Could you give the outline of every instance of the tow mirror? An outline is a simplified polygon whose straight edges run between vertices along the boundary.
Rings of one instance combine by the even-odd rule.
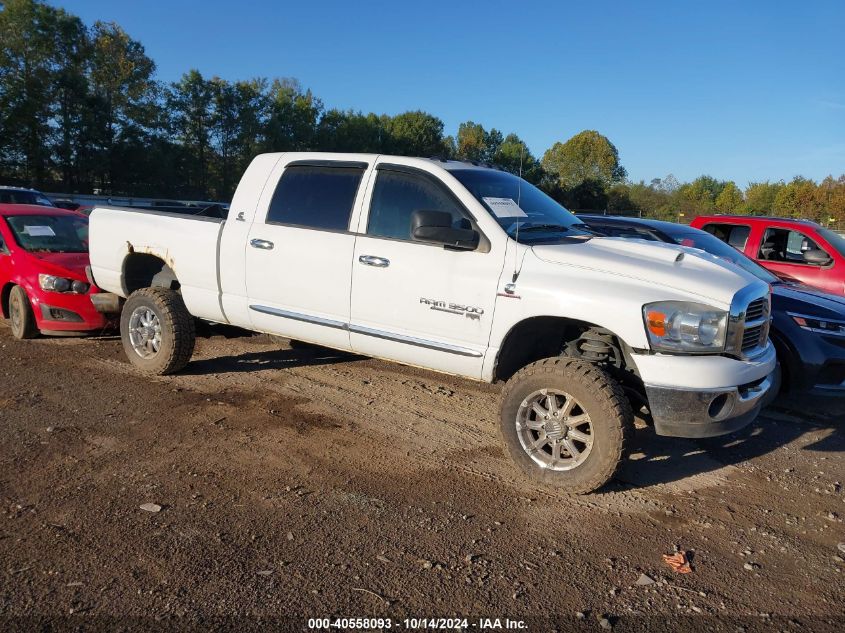
[[[820,249],[811,249],[804,251],[803,256],[804,262],[812,265],[825,266],[831,262],[830,256],[824,251]]]
[[[429,243],[441,244],[445,247],[461,250],[475,250],[478,246],[480,237],[478,232],[472,229],[462,228],[453,228],[452,223],[452,216],[449,212],[425,210],[417,210],[411,214],[411,235],[414,240]]]

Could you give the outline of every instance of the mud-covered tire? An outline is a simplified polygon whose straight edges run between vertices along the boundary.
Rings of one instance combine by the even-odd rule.
[[[148,287],[133,292],[123,306],[120,323],[121,338],[127,358],[142,373],[150,375],[165,375],[174,373],[185,367],[193,353],[196,335],[194,319],[187,310],[180,294],[168,288],[156,287]],[[155,331],[160,334],[158,345],[148,339],[142,345],[141,340],[154,338]],[[141,318],[151,313],[155,318]],[[153,324],[144,326],[144,322]],[[138,333],[143,328],[144,332]]]
[[[9,323],[12,334],[16,339],[28,339],[35,338],[39,333],[34,314],[30,301],[26,292],[21,286],[15,286],[10,290],[9,301]]]
[[[505,385],[500,404],[500,432],[508,453],[524,473],[535,481],[554,486],[566,492],[580,494],[595,491],[612,479],[624,458],[634,432],[633,414],[622,387],[600,368],[584,361],[563,357],[556,357],[535,362],[518,371]],[[558,411],[563,421],[567,395],[572,397],[580,414],[572,416],[572,420],[587,419],[576,430],[580,430],[579,436],[590,437],[589,450],[582,450],[583,457],[573,457],[568,470],[556,470],[561,454],[574,455],[563,448],[554,453],[553,443],[563,446],[564,438],[575,428],[563,423],[547,428],[542,416],[531,412],[534,399],[548,398],[544,391],[556,393],[556,404],[547,406],[556,410],[561,402],[564,406]],[[561,433],[565,435],[538,449],[534,447],[548,436],[558,437]],[[533,438],[537,439],[531,452],[522,446]],[[538,464],[538,459],[553,462],[554,466]],[[531,430],[541,423],[543,430]],[[537,457],[540,450],[547,454]]]

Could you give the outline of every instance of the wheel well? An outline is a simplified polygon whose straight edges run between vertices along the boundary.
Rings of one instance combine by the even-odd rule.
[[[11,291],[15,284],[9,282],[4,286],[0,292],[0,311],[4,319],[9,317],[9,300]]]
[[[179,283],[175,274],[171,267],[161,259],[154,255],[139,253],[132,253],[124,260],[123,277],[123,284],[127,296],[136,290],[147,287],[164,287],[176,290],[179,288]]]
[[[596,364],[613,366],[618,369],[627,369],[634,372],[635,368],[628,358],[629,349],[622,339],[609,330],[588,322],[568,318],[540,316],[527,319],[514,326],[507,335],[500,350],[495,371],[495,379],[506,380],[523,367],[540,359],[564,355],[587,360]]]

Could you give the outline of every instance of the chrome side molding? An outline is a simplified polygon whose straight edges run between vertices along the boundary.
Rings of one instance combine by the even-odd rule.
[[[471,349],[440,342],[369,328],[331,319],[259,305],[250,304],[249,308],[257,312],[335,329],[347,330],[349,332],[438,351],[464,356],[479,358],[484,355],[480,352]]]

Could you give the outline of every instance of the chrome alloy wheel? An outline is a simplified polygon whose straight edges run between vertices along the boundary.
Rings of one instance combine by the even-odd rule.
[[[148,307],[142,306],[135,309],[130,317],[128,326],[130,342],[134,350],[140,357],[148,359],[156,356],[161,346],[162,334],[160,320],[153,310]]]
[[[570,470],[578,466],[586,460],[592,449],[594,438],[590,417],[576,399],[566,392],[550,389],[544,389],[534,392],[523,400],[517,413],[516,422],[517,433],[521,446],[536,464],[543,468],[558,471]]]

